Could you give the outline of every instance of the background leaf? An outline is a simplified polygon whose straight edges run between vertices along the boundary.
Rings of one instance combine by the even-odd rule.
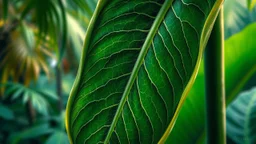
[[[14,119],[14,114],[12,110],[0,103],[0,117],[6,120],[10,120]]]
[[[9,82],[9,83],[4,84],[0,85],[0,86],[4,86],[8,88],[5,93],[5,95],[10,96],[12,100],[16,100],[21,97],[22,97],[23,101],[23,104],[26,104],[28,100],[31,100],[32,104],[36,111],[44,115],[48,115],[49,105],[50,107],[48,99],[49,100],[54,100],[56,101],[58,99],[56,95],[48,91],[43,91],[37,88],[33,88],[27,87],[23,85],[22,84]],[[6,97],[4,98],[9,98],[7,97]]]
[[[3,9],[2,7],[3,13],[3,19],[6,20],[8,15],[8,0],[4,0],[2,1],[3,5]]]
[[[249,91],[244,92],[238,95],[238,96],[227,108],[227,134],[232,140],[238,144],[251,144],[256,143],[256,122],[255,124],[256,118],[256,88],[254,88]]]
[[[14,134],[10,136],[9,141],[12,144],[16,144],[23,140],[34,138],[44,135],[52,133],[53,131],[48,124],[39,124],[41,125],[37,125],[20,132],[14,133]]]
[[[224,19],[225,35],[225,39],[226,39],[235,34],[239,32],[243,29],[249,24],[255,22],[256,22],[256,7],[253,7],[251,11],[247,8],[247,5],[246,0],[225,0],[224,5]]]
[[[249,10],[252,10],[256,4],[256,0],[247,0],[247,6]]]
[[[57,131],[53,133],[47,140],[45,144],[69,144],[68,139],[68,137],[65,132],[61,131]]]

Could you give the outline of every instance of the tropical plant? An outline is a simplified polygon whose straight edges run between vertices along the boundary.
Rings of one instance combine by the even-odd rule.
[[[186,2],[182,1],[136,1],[132,2],[122,1],[103,1],[98,1],[98,5],[89,26],[86,34],[85,43],[78,73],[77,78],[70,96],[67,108],[67,129],[71,143],[106,143],[111,142],[115,143],[122,142],[133,143],[138,142],[142,143],[159,142],[164,142],[173,126],[185,97],[192,85],[196,76],[199,66],[204,48],[210,35],[213,25],[223,1],[206,1],[202,2],[194,1]],[[218,33],[218,25],[214,30]]]
[[[112,143],[151,143],[162,142],[178,144],[225,143],[226,138],[228,144],[255,144],[255,139],[255,95],[256,77],[255,56],[256,11],[255,0],[225,0],[224,7],[224,19],[220,15],[214,23],[221,1],[175,0],[166,1],[163,6],[164,0],[147,1],[143,0],[129,1],[114,0],[110,1],[101,0],[94,12],[98,0],[48,0],[44,1],[28,0],[21,1],[13,0],[0,0],[0,74],[0,124],[0,144],[15,143],[62,144],[69,143],[64,126],[64,110],[80,59],[80,66],[75,84],[68,103],[66,121],[70,142],[75,143],[83,142],[94,143],[103,143],[108,141]],[[224,103],[223,87],[218,87],[213,83],[223,84],[219,75],[225,72],[225,90],[227,111],[226,130],[225,136],[225,115],[218,112],[225,112]],[[223,29],[218,28],[224,20],[225,51],[220,51],[223,40]],[[136,86],[129,81],[132,72]],[[127,83],[131,84],[130,90],[125,90]],[[126,98],[122,96],[125,91],[130,94]],[[204,56],[202,49],[208,44]],[[138,57],[142,59],[142,63],[137,62]],[[179,95],[169,95],[173,91]],[[223,64],[221,53],[225,56]],[[212,36],[207,43],[210,32]],[[213,119],[217,119],[209,123],[209,119]],[[209,100],[210,95],[215,99]],[[85,34],[87,35],[83,43]],[[192,48],[187,50],[182,48]]]
[[[256,43],[254,41],[255,29],[256,31],[255,24],[256,18],[253,18],[255,15],[256,6],[250,13],[246,7],[246,1],[240,1],[226,0],[224,4],[225,13],[224,14],[225,18],[224,19],[226,23],[225,32],[226,37],[225,44],[225,61],[226,101],[227,107],[238,95],[241,90],[246,90],[243,88],[250,88],[256,84],[254,79],[252,79],[256,72],[255,65],[256,58],[254,55],[255,47]],[[182,144],[199,143],[204,143],[206,138],[205,135],[205,120],[204,118],[206,114],[205,107],[205,99],[204,97],[205,93],[204,89],[205,83],[203,67],[201,63],[201,71],[200,69],[195,82],[187,98],[184,103],[173,130],[170,134],[168,138],[168,142],[178,143]],[[236,9],[229,7],[231,3],[235,4],[234,7],[236,7],[240,10],[236,12]],[[232,20],[235,16],[232,23],[227,23],[228,20]],[[249,86],[245,85],[249,82]],[[186,128],[186,132],[182,130]],[[234,35],[230,36],[231,32]],[[245,24],[243,23],[248,22]]]

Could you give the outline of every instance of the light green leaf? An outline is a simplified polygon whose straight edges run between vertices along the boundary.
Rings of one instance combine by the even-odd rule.
[[[225,0],[224,5],[224,15],[225,39],[226,39],[242,30],[249,24],[256,22],[256,7],[250,11],[248,10],[247,5],[245,0]]]
[[[32,30],[32,28],[27,25],[25,21],[21,21],[21,32],[27,47],[28,47],[28,49],[30,53],[30,55],[33,51],[32,49],[36,48],[35,47],[35,36]]]
[[[37,93],[33,92],[31,92],[30,99],[32,103],[32,104],[36,111],[44,115],[48,115],[48,110],[49,104],[47,100],[41,95]]]
[[[197,73],[202,53],[223,0],[209,0],[205,1],[191,0],[170,0],[166,1],[160,0],[153,1],[145,0],[128,1],[118,0],[106,1],[100,0],[93,16],[85,38],[83,53],[77,78],[70,96],[67,108],[67,129],[71,143],[107,143],[111,140],[111,143],[155,143],[159,141],[164,142],[168,134],[171,130],[173,126],[183,101],[193,82]]]
[[[256,0],[247,0],[247,6],[249,10],[251,10],[255,7],[256,3]]]
[[[76,3],[76,5],[85,11],[89,16],[90,17],[91,17],[93,13],[93,9],[91,7],[90,9],[89,3],[85,0],[74,0],[74,3]]]
[[[68,27],[69,33],[69,37],[73,45],[76,58],[78,58],[79,59],[81,55],[82,48],[83,42],[82,42],[85,36],[85,31],[76,20],[74,17],[68,14],[67,17]]]
[[[256,42],[254,36],[256,32],[256,23],[254,23],[245,28],[244,30],[239,33],[234,35],[225,41],[225,65],[226,95],[227,105],[235,98],[252,75],[256,73],[256,65],[255,48]],[[175,126],[168,139],[168,142],[173,143],[185,144],[198,143],[202,143],[205,137],[204,135],[205,115],[204,79],[203,67],[199,72],[197,78],[190,92],[188,97],[185,101],[180,114],[178,118]],[[190,139],[186,139],[187,136]],[[186,129],[186,131],[183,130]]]
[[[256,118],[256,88],[253,88],[252,90],[241,93],[227,108],[227,134],[232,140],[238,144],[251,144],[256,143],[256,122],[255,124]]]

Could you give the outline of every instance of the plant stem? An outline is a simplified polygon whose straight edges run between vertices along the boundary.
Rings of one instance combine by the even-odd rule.
[[[62,66],[60,62],[60,65],[56,66],[56,92],[59,98],[58,103],[58,109],[61,114],[63,107],[62,89],[62,75],[61,66]]]
[[[205,64],[206,86],[206,107],[207,111],[206,116],[206,128],[207,144],[226,144],[226,126],[225,121],[226,117],[225,110],[225,84],[224,79],[225,81],[224,74],[224,33],[223,28],[224,30],[223,23],[223,8],[221,8],[220,12],[217,18],[210,37],[205,53]]]

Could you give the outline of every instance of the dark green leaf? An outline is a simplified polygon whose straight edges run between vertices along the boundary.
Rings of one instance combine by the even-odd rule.
[[[246,92],[241,93],[227,108],[227,135],[234,141],[238,144],[252,144],[256,143],[256,92],[256,87],[251,90]]]
[[[6,20],[8,15],[8,5],[9,1],[8,3],[9,0],[3,0],[3,16],[4,20]]]
[[[61,41],[61,45],[59,47],[60,53],[59,57],[58,62],[62,62],[61,61],[64,55],[64,53],[66,49],[67,33],[68,33],[67,26],[67,21],[65,9],[63,4],[62,0],[58,0],[58,2],[60,9],[61,17],[62,21],[61,36],[62,34]]]
[[[234,35],[225,41],[225,67],[226,95],[227,105],[235,98],[252,75],[256,73],[256,66],[255,48],[256,42],[254,36],[256,32],[256,23],[254,23],[245,28],[243,31]],[[204,85],[204,77],[203,68],[199,72],[196,80],[187,99],[185,100],[184,105],[178,118],[175,126],[168,139],[168,143],[190,144],[191,142],[196,143],[200,143],[204,142],[205,136],[204,128],[205,122],[205,108]],[[186,129],[186,131],[183,130]]]
[[[194,80],[197,73],[203,50],[207,41],[217,14],[223,1],[219,0],[209,0],[205,1],[191,0],[170,0],[166,1],[160,0],[153,1],[145,0],[128,1],[118,0],[106,1],[100,0],[90,24],[85,40],[85,44],[79,70],[75,84],[70,97],[67,109],[67,128],[70,138],[73,143],[92,143],[103,142],[107,143],[110,141],[114,143],[155,143],[159,141],[164,142],[168,134],[172,128],[182,103]]]

